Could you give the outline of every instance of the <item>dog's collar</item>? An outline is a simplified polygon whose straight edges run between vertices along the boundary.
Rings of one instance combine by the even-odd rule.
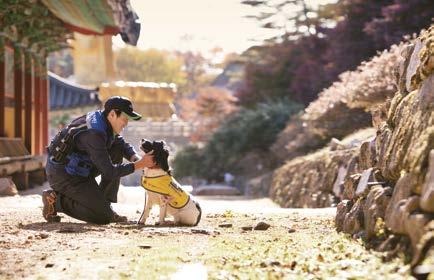
[[[145,152],[145,155],[153,155],[154,151],[155,150],[152,150],[148,152]]]

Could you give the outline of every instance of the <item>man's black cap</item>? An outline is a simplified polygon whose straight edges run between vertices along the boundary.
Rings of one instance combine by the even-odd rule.
[[[133,110],[132,104],[130,100],[128,98],[119,96],[113,96],[108,99],[105,103],[104,108],[106,111],[115,110],[119,110],[126,114],[130,119],[135,120],[140,120],[142,116]]]

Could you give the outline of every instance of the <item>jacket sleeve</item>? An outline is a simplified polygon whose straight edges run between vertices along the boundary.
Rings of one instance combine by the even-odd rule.
[[[137,154],[137,152],[132,145],[126,142],[125,141],[123,137],[119,135],[116,135],[115,141],[116,143],[116,145],[120,145],[122,148],[123,157],[129,161],[131,161],[130,160],[132,156]]]
[[[92,130],[88,130],[80,135],[78,140],[80,145],[86,152],[89,156],[92,162],[101,173],[104,178],[108,179],[112,179],[125,176],[134,172],[134,163],[120,164],[113,164],[110,158],[108,151],[106,147],[106,136],[102,133],[98,131]]]

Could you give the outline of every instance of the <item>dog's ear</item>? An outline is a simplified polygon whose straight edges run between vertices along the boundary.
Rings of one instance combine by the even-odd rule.
[[[163,153],[164,163],[162,169],[166,171],[167,173],[169,170],[169,166],[168,162],[169,152],[167,149],[163,149],[162,155]]]
[[[169,172],[169,168],[168,161],[169,152],[165,147],[165,142],[163,141],[153,141],[152,146],[153,144],[154,155],[154,159],[157,165],[162,169],[167,172]]]
[[[160,161],[159,165],[164,171],[169,172],[169,168],[168,161],[169,153],[167,149],[163,149],[160,154],[159,159],[160,157]]]
[[[161,151],[165,148],[165,142],[163,141],[153,141],[152,146],[153,144],[154,149],[158,150],[162,150]]]
[[[153,150],[153,147],[152,142],[147,139],[142,139],[141,142],[140,149],[146,153],[151,152],[149,151]]]

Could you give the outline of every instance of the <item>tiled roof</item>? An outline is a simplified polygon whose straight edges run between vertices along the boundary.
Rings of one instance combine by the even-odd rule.
[[[49,80],[49,95],[50,97],[49,102],[50,110],[72,109],[85,106],[97,105],[101,103],[98,96],[98,88],[93,88],[81,86],[66,80],[57,75],[53,73],[49,72],[48,74]]]
[[[71,30],[85,34],[100,35],[115,35],[120,33],[123,40],[127,43],[132,45],[136,45],[139,37],[140,29],[140,25],[137,14],[133,10],[128,0],[95,0],[91,1],[81,0],[42,0],[42,3]]]

